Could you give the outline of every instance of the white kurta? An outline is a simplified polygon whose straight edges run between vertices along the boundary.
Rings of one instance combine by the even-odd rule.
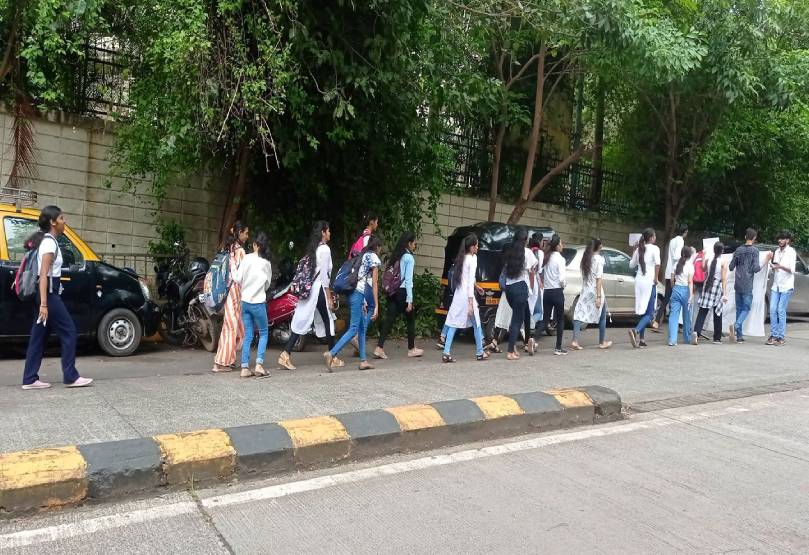
[[[753,284],[753,299],[750,312],[744,323],[742,332],[745,336],[758,337],[764,337],[769,333],[765,330],[766,306],[766,296],[770,267],[766,260],[768,252],[760,252],[760,262],[761,270],[754,275]],[[725,305],[723,313],[723,332],[735,323],[736,314],[735,295],[735,271],[728,271],[728,301]],[[712,323],[706,329],[712,329]],[[727,255],[729,260],[732,255]]]
[[[317,309],[317,302],[323,290],[330,286],[330,274],[332,270],[332,261],[330,248],[325,244],[321,244],[316,251],[316,276],[311,289],[309,297],[298,302],[291,323],[291,328],[294,333],[301,335],[307,335],[314,327],[317,337],[325,337],[325,325],[328,325],[333,336],[335,315],[329,310],[329,323],[324,323]]]
[[[635,314],[642,315],[646,313],[652,291],[655,285],[655,266],[660,264],[660,251],[658,246],[653,244],[645,246],[645,255],[644,257],[646,269],[645,273],[641,271],[638,259],[638,250],[636,249],[630,262],[630,268],[639,268],[635,279]]]
[[[461,329],[471,327],[475,325],[480,326],[480,318],[477,300],[475,296],[475,290],[477,262],[476,256],[467,254],[464,259],[461,280],[457,288],[455,289],[453,299],[446,318],[446,325],[454,328]],[[473,303],[473,320],[469,318],[468,301],[471,296]]]
[[[508,302],[505,292],[504,291],[501,295],[495,317],[495,327],[506,330],[508,330],[510,326],[512,315],[512,310]]]

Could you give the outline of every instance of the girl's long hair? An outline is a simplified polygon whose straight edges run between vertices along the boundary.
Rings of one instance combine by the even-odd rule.
[[[586,282],[589,278],[592,272],[592,267],[593,255],[599,251],[602,245],[602,241],[598,238],[592,238],[587,244],[582,259],[580,267],[581,269],[582,279]]]
[[[263,231],[259,231],[254,238],[253,241],[257,248],[256,253],[262,258],[266,260],[270,260],[270,256],[269,241],[268,235]]]
[[[308,240],[304,256],[307,256],[314,261],[316,251],[322,240],[322,233],[329,229],[329,223],[321,220],[316,222],[313,227]]]
[[[543,262],[543,266],[547,266],[549,262],[551,255],[555,252],[557,252],[558,247],[561,242],[561,237],[557,234],[553,234],[553,235],[547,246],[547,251]]]
[[[707,277],[705,287],[705,291],[710,291],[715,281],[715,272],[718,262],[722,255],[724,251],[724,245],[720,242],[716,242],[713,247],[714,253],[714,257],[711,263],[709,275]]]
[[[248,227],[240,221],[237,220],[233,225],[230,231],[226,237],[224,245],[224,249],[228,251],[235,245],[242,246],[239,237],[241,233]]]
[[[654,228],[646,228],[643,232],[641,238],[639,242],[638,251],[638,262],[640,267],[643,274],[646,275],[646,269],[645,254],[646,246],[656,235]]]
[[[407,249],[409,244],[415,240],[415,233],[411,231],[407,231],[402,234],[397,243],[387,264],[388,268],[394,267],[396,263],[400,261]]]
[[[675,276],[682,274],[686,263],[689,261],[694,253],[694,248],[685,245],[682,249],[680,258],[677,265],[675,269]]]
[[[457,289],[462,279],[464,261],[465,257],[470,251],[472,247],[478,244],[478,237],[473,233],[471,233],[462,240],[459,250],[454,263],[453,284],[452,282],[453,289]]]
[[[504,267],[507,278],[516,279],[521,275],[525,264],[525,252],[528,236],[527,231],[523,228],[518,228],[516,232],[512,243],[505,253],[505,262]]]
[[[52,205],[47,205],[41,211],[38,220],[38,230],[29,237],[26,242],[26,249],[37,249],[45,235],[50,232],[52,222],[56,220],[62,213],[62,211],[59,207]]]

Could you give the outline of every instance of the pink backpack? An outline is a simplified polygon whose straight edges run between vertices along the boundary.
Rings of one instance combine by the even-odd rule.
[[[356,241],[355,241],[350,250],[348,256],[349,259],[353,258],[359,255],[365,247],[365,239],[371,235],[370,231],[366,228]]]

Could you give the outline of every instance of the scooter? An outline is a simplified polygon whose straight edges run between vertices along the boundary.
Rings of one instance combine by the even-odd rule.
[[[299,298],[290,291],[292,280],[294,276],[295,265],[291,256],[291,252],[295,245],[291,241],[288,245],[290,253],[279,263],[279,275],[273,288],[268,292],[267,313],[271,341],[278,345],[286,345],[291,335],[291,321]],[[299,352],[304,350],[307,342],[307,335],[302,335],[295,344],[292,350]]]
[[[174,257],[155,267],[157,287],[159,298],[167,300],[161,307],[161,321],[159,332],[164,341],[170,344],[194,347],[200,345],[207,351],[212,352],[216,350],[219,334],[213,315],[199,299],[203,291],[205,276],[209,268],[209,262],[204,258],[198,257],[188,262],[188,250],[181,244],[175,243],[176,253]]]

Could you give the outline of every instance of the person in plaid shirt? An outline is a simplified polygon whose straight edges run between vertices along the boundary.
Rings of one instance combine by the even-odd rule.
[[[697,345],[703,329],[706,317],[709,311],[713,311],[713,341],[716,345],[721,343],[722,333],[722,316],[724,305],[727,301],[727,286],[728,262],[721,259],[725,247],[720,241],[714,244],[713,257],[704,261],[703,266],[706,271],[706,281],[698,303],[700,308],[695,325],[692,343]]]

